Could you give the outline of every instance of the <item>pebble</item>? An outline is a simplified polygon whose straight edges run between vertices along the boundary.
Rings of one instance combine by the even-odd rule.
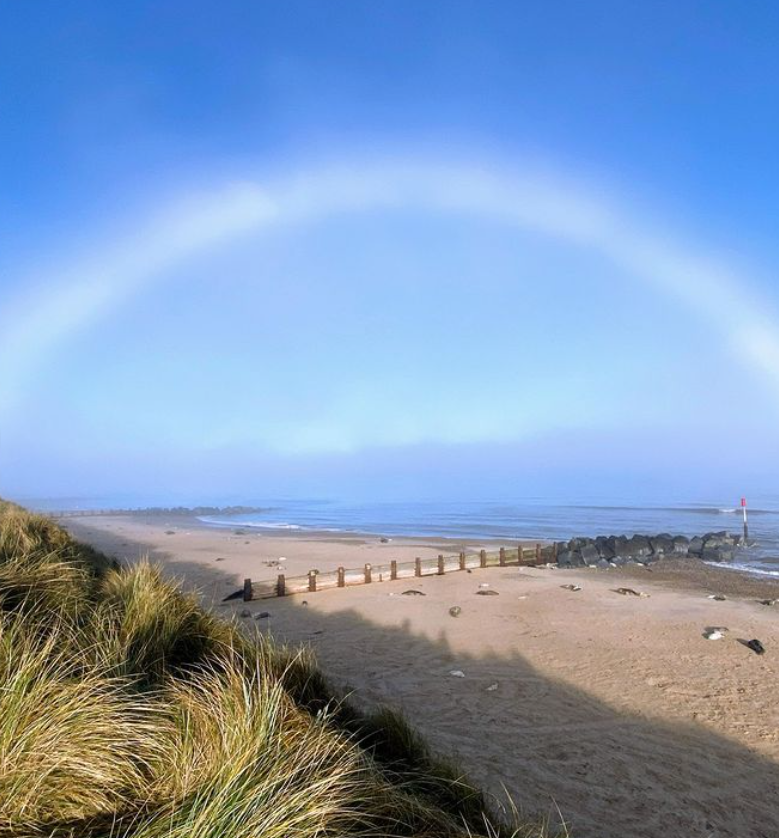
[[[492,590],[478,590],[476,595],[489,596],[496,596],[500,594],[496,591]]]
[[[718,630],[714,629],[709,631],[704,632],[704,637],[708,640],[718,640],[723,638],[725,636]]]
[[[573,584],[569,584],[561,586],[562,588],[571,591],[579,591],[582,589],[581,586]]]
[[[247,618],[251,617],[251,613],[248,609],[244,609],[240,612],[239,616],[242,618]]]
[[[259,613],[255,615],[254,619],[257,620],[270,618],[270,616],[271,616],[269,612],[259,612]]]
[[[411,589],[403,592],[401,595],[406,596],[427,596],[424,592],[417,590]]]
[[[453,617],[458,617],[461,613],[462,608],[458,606],[454,606],[449,609],[449,614]]]
[[[464,678],[465,676],[464,672],[460,670],[453,670],[449,672],[449,675],[453,677]]]
[[[498,683],[491,683],[486,689],[486,691],[491,691],[489,692],[496,691],[498,688]]]
[[[725,595],[721,594],[712,594],[707,596],[707,598],[712,600],[719,601],[724,601],[728,598]]]

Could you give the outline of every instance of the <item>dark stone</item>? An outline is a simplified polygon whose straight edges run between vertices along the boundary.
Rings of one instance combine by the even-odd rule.
[[[610,561],[605,558],[600,558],[596,564],[598,568],[603,569],[609,569],[611,566]]]
[[[558,553],[558,565],[564,567],[581,567],[585,565],[580,553],[565,549],[560,553]]]
[[[706,548],[733,547],[737,543],[737,539],[724,531],[721,532],[704,534],[703,541],[703,547]]]
[[[673,539],[673,552],[678,555],[682,555],[688,552],[690,541],[686,536],[675,536]]]
[[[704,546],[701,556],[703,561],[712,562],[717,562],[732,561],[734,557],[734,551],[731,547],[721,546],[716,547]]]
[[[627,537],[623,536],[609,536],[607,543],[612,552],[615,557],[623,555],[628,541]]]
[[[595,544],[601,557],[605,559],[610,559],[614,557],[615,553],[614,554],[613,544],[608,537],[600,536],[595,539]]]
[[[635,535],[629,539],[622,550],[619,553],[627,558],[639,558],[652,555],[652,548],[649,539],[641,535]]]
[[[575,552],[580,551],[582,548],[590,546],[594,544],[594,539],[583,537],[572,538],[568,543],[568,549]]]
[[[700,557],[703,550],[703,538],[697,536],[690,540],[688,547],[688,554],[695,556]]]
[[[600,557],[597,547],[593,544],[589,544],[581,546],[579,553],[584,564],[592,564],[597,562]]]
[[[656,555],[666,555],[674,552],[674,544],[673,537],[667,534],[662,534],[657,536],[650,538],[650,545],[652,549],[652,553]]]

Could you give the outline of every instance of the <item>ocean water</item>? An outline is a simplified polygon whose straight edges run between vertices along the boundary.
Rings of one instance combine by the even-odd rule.
[[[364,503],[329,500],[201,499],[159,503],[140,498],[54,498],[19,501],[42,511],[102,509],[129,509],[155,506],[242,505],[262,508],[262,512],[231,516],[200,518],[204,523],[217,527],[245,527],[299,531],[349,532],[391,537],[411,536],[445,537],[475,541],[482,539],[536,539],[566,540],[572,537],[635,533],[654,534],[664,532],[693,536],[712,531],[742,532],[742,519],[738,501],[661,503],[611,501],[579,502],[539,498],[516,501]],[[724,566],[756,573],[779,576],[779,501],[779,496],[750,499],[749,532],[756,545],[740,551],[735,562]]]

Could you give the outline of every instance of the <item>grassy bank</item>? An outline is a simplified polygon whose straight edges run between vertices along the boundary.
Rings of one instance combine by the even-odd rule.
[[[210,615],[147,564],[124,569],[88,547],[75,543],[57,524],[8,504],[0,504],[0,836],[56,836],[109,838],[309,838],[332,836],[545,836],[544,827],[493,815],[483,796],[450,763],[437,759],[400,717],[386,709],[366,716],[334,698],[325,678],[306,654],[247,636],[237,627]]]

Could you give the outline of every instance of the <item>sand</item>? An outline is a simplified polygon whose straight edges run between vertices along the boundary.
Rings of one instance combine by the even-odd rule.
[[[662,563],[647,569],[580,570],[493,568],[252,602],[221,604],[223,596],[239,587],[244,577],[273,579],[277,571],[263,563],[284,556],[288,575],[323,570],[459,551],[460,542],[404,540],[381,544],[377,538],[313,536],[206,529],[187,518],[165,520],[126,516],[64,520],[75,535],[128,562],[147,552],[173,574],[200,590],[206,603],[225,616],[270,612],[270,618],[242,620],[246,628],[312,646],[325,672],[359,704],[399,706],[440,752],[455,754],[471,777],[500,799],[507,793],[527,814],[561,814],[578,838],[722,838],[774,838],[779,835],[779,608],[757,604],[757,598],[779,596],[779,584],[689,562]],[[702,632],[717,625],[730,629],[720,641],[705,640]],[[758,657],[741,642],[756,637],[764,643],[767,654]],[[614,593],[621,586],[650,594],[640,598]],[[709,599],[707,594],[722,591],[729,596],[723,603]],[[426,596],[404,596],[408,589],[422,590]],[[448,614],[455,604],[463,610],[456,619]],[[495,590],[499,596],[479,596],[478,590]],[[576,593],[561,587],[570,583],[582,586]]]

